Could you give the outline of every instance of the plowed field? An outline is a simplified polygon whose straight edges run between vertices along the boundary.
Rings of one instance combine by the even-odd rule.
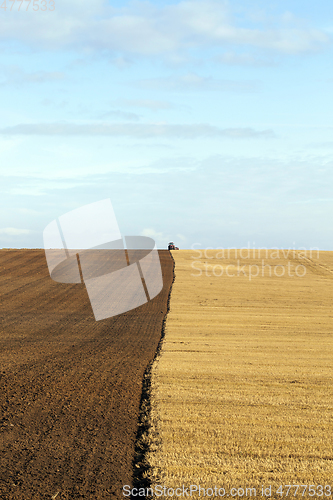
[[[153,359],[161,334],[163,320],[167,311],[167,300],[173,277],[173,262],[168,251],[159,251],[164,281],[164,287],[161,293],[149,303],[121,315],[96,322],[83,284],[65,284],[53,282],[49,276],[43,250],[1,250],[0,255],[0,397],[1,409],[0,422],[1,450],[0,499],[99,499],[122,498],[122,485],[132,485],[134,451],[138,422],[143,374],[149,362]]]

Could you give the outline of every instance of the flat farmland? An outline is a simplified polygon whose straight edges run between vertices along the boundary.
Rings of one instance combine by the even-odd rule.
[[[1,449],[0,496],[1,500],[22,499],[99,499],[122,498],[122,485],[132,485],[135,449],[143,375],[147,366],[154,356],[161,337],[162,326],[167,310],[168,296],[173,277],[173,262],[168,251],[159,251],[164,281],[164,287],[161,293],[149,303],[121,315],[95,322],[84,284],[65,284],[55,282],[50,278],[43,250],[0,250],[0,445]]]
[[[246,488],[256,488],[256,496],[262,496],[262,487],[271,489],[270,498],[285,498],[288,488],[283,486],[283,496],[277,492],[280,485],[315,485],[315,497],[329,493],[329,487],[321,491],[320,485],[330,485],[333,492],[333,252],[272,251],[250,252],[208,250],[206,254],[200,250],[184,251],[172,251],[175,262],[175,275],[162,350],[153,367],[152,384],[152,426],[150,431],[151,449],[148,458],[153,487],[158,484],[173,488],[194,485],[205,487],[224,487],[228,496],[231,488],[243,488],[238,496],[246,496]],[[295,486],[288,495],[300,499],[305,487],[297,491]],[[302,498],[310,498],[307,490]]]

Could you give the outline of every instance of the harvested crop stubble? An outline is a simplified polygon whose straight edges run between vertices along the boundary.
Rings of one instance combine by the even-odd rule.
[[[53,498],[58,500],[89,499],[95,500],[123,498],[122,487],[133,483],[133,463],[143,376],[145,369],[154,356],[160,337],[173,275],[173,262],[168,251],[159,251],[165,286],[160,294],[147,304],[123,314],[96,322],[83,284],[66,284],[53,282],[49,275],[43,250],[1,250],[0,255],[0,290],[1,296],[0,319],[0,434],[1,452],[0,475],[0,498],[5,500],[35,500]]]
[[[272,485],[272,498],[282,498],[276,491],[281,484],[299,484],[328,485],[333,483],[333,382],[332,364],[333,354],[332,310],[333,288],[333,252],[305,254],[301,252],[257,254],[243,258],[234,250],[224,255],[212,250],[200,256],[197,250],[172,252],[175,262],[175,277],[161,355],[154,364],[152,382],[152,425],[150,438],[153,443],[148,459],[151,467],[152,485],[160,484],[172,487],[195,484],[205,487],[255,487],[260,497],[262,485]],[[258,265],[258,276],[249,277],[250,266]],[[237,270],[244,265],[243,272]]]

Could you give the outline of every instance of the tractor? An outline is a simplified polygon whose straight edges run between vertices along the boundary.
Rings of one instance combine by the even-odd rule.
[[[179,248],[175,246],[173,242],[170,242],[168,245],[168,250],[179,250]]]

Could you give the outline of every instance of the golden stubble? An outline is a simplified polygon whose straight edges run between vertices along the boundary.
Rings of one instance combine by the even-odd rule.
[[[153,367],[151,398],[152,404],[148,459],[152,486],[159,484],[174,488],[194,484],[207,488],[216,486],[225,488],[254,487],[260,497],[262,487],[272,486],[272,498],[282,498],[275,492],[281,484],[306,484],[333,485],[333,344],[332,340],[333,252],[316,253],[269,251],[260,255],[233,250],[223,255],[214,249],[200,255],[198,250],[172,252],[175,262],[175,275],[162,350]],[[299,491],[294,498],[303,496]],[[295,488],[288,495],[294,496]],[[252,276],[249,280],[250,265]]]

